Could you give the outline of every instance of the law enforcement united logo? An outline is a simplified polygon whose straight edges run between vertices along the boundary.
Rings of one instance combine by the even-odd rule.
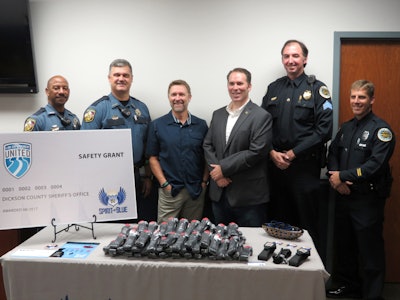
[[[4,163],[5,167],[8,172],[13,176],[18,179],[25,175],[29,170],[31,166],[32,160],[32,145],[29,143],[8,143],[3,145]]]

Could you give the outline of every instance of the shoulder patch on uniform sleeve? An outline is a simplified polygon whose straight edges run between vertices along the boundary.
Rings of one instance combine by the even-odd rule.
[[[95,117],[96,111],[94,110],[96,109],[90,108],[86,110],[84,116],[84,121],[87,123],[89,123],[93,121]]]
[[[319,93],[323,98],[327,99],[331,98],[331,96],[329,90],[326,86],[321,86],[319,89]]]
[[[388,128],[380,128],[377,134],[378,139],[384,142],[388,142],[392,140],[393,135],[390,129]]]
[[[34,127],[36,123],[36,120],[32,118],[28,118],[25,122],[24,127],[24,131],[33,131]]]

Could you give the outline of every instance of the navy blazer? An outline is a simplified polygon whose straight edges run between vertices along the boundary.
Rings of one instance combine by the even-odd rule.
[[[240,115],[232,130],[227,143],[226,140],[226,128],[228,113],[225,106],[215,111],[214,111],[208,132],[204,140],[203,145],[207,165],[216,164],[220,165],[224,176],[229,178],[233,181],[226,188],[226,195],[231,206],[236,207],[261,204],[269,201],[269,190],[267,168],[267,162],[272,141],[272,117],[268,112],[251,101],[249,101]],[[223,192],[223,188],[218,187],[215,181],[210,180],[209,192],[212,201],[219,201]]]

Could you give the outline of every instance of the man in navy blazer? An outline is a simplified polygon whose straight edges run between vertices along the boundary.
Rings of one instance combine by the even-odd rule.
[[[216,223],[224,223],[235,222],[240,226],[255,227],[261,226],[266,220],[266,204],[269,200],[269,190],[267,174],[267,166],[268,154],[272,140],[272,118],[270,114],[250,100],[249,95],[251,88],[251,74],[248,70],[241,68],[235,68],[227,74],[227,85],[231,102],[226,106],[214,111],[208,132],[204,140],[203,145],[206,160],[210,170],[210,182],[209,191],[212,202],[212,209]]]

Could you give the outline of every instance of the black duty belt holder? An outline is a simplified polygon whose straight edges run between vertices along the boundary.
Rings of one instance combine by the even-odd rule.
[[[287,248],[282,248],[278,254],[274,255],[273,256],[273,262],[276,264],[288,264],[288,263],[287,259],[292,255],[291,250]]]
[[[74,224],[69,224],[64,228],[58,231],[57,230],[57,225],[54,224],[54,223],[56,219],[54,217],[51,221],[51,225],[53,226],[54,232],[54,238],[52,241],[53,244],[56,240],[57,234],[64,231],[67,232],[68,232],[71,227],[75,227],[75,231],[79,231],[80,227],[85,228],[89,230],[91,230],[93,239],[96,239],[96,237],[94,234],[94,228],[93,224],[97,221],[97,219],[96,215],[93,215],[93,219],[95,219],[91,222],[88,222],[91,224],[90,227],[84,225],[78,224],[72,223]]]
[[[268,261],[269,259],[273,254],[276,248],[276,243],[274,242],[267,242],[264,244],[264,248],[262,251],[258,256],[258,259],[261,260]]]
[[[288,262],[290,266],[299,267],[310,255],[310,248],[306,248],[302,247],[303,248],[299,248],[296,253],[292,258],[290,258],[289,262]]]

